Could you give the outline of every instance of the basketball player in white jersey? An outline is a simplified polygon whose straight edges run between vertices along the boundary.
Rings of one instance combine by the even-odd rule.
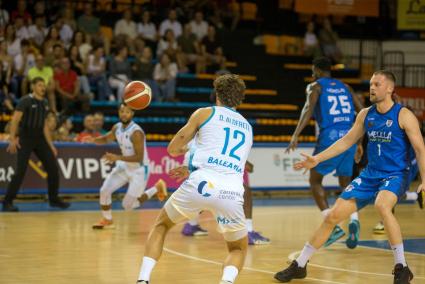
[[[120,147],[122,155],[107,153],[102,157],[107,163],[115,163],[116,165],[106,178],[100,190],[100,204],[103,218],[97,223],[93,225],[93,229],[105,229],[114,227],[111,207],[112,201],[111,197],[112,193],[128,183],[128,190],[121,204],[125,210],[129,210],[139,207],[142,203],[156,194],[159,200],[162,201],[167,197],[167,189],[166,184],[161,178],[154,186],[145,191],[145,189],[149,176],[149,161],[147,152],[145,134],[141,127],[133,121],[134,111],[129,107],[122,103],[119,108],[119,116],[120,122],[114,125],[110,132],[103,136],[93,139],[93,142],[97,144],[105,144],[116,140]]]
[[[227,74],[217,78],[214,82],[214,87],[217,94],[216,106],[199,109],[193,113],[186,125],[177,133],[168,146],[168,151],[171,156],[184,155],[188,150],[187,144],[197,135],[196,143],[190,148],[189,167],[191,173],[189,177],[169,199],[160,213],[146,243],[145,254],[137,283],[149,283],[152,271],[162,252],[165,238],[169,230],[177,223],[194,218],[203,210],[211,211],[215,217],[219,230],[226,240],[229,253],[225,261],[221,283],[233,283],[243,266],[248,244],[243,202],[244,189],[243,184],[243,175],[245,163],[253,143],[252,128],[245,118],[234,110],[244,99],[245,84],[237,75]]]

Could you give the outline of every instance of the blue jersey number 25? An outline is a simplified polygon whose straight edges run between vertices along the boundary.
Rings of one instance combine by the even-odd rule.
[[[226,155],[230,137],[232,136],[234,138],[232,139],[238,140],[240,139],[239,143],[234,146],[234,147],[230,149],[229,156],[236,159],[240,161],[240,157],[235,154],[235,153],[245,142],[245,134],[242,132],[238,130],[234,130],[232,135],[231,136],[231,128],[227,127],[222,129],[225,131],[225,142],[223,148],[221,152],[222,155]]]

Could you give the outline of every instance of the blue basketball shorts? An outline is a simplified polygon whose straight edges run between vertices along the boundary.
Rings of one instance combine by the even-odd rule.
[[[400,172],[390,173],[379,171],[366,167],[357,178],[356,178],[348,185],[340,196],[340,198],[347,200],[352,199],[356,199],[357,210],[361,209],[370,203],[374,202],[376,197],[380,191],[385,190],[392,192],[399,198],[405,193],[409,186],[409,172],[408,170]]]

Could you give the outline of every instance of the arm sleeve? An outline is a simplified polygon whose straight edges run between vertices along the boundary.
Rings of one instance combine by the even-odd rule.
[[[21,99],[18,103],[16,107],[16,110],[19,111],[24,112],[28,107],[30,103],[30,101],[28,97],[25,97]]]

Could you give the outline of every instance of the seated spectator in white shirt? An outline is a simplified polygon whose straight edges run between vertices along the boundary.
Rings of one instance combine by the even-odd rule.
[[[309,22],[307,25],[307,30],[304,37],[304,55],[310,56],[317,57],[321,55],[321,52],[319,42],[317,37],[314,31],[315,27],[314,22]]]
[[[198,41],[200,41],[207,35],[208,29],[208,24],[204,19],[203,13],[201,11],[197,11],[194,18],[190,23],[191,29],[193,34],[194,33],[196,36]]]
[[[73,38],[73,33],[74,33],[70,26],[66,24],[65,23],[63,18],[58,18],[55,24],[59,32],[60,38],[64,43],[64,44],[67,48],[70,45]]]
[[[128,36],[131,40],[135,39],[137,35],[137,31],[136,24],[132,19],[132,13],[130,9],[128,9],[124,11],[123,18],[117,21],[115,25],[114,32],[115,36],[123,34],[124,35]]]
[[[43,16],[39,16],[35,18],[34,23],[33,25],[29,26],[28,30],[29,32],[29,38],[39,49],[43,44],[43,43],[48,31],[46,27],[45,21],[45,17]]]
[[[156,42],[158,38],[158,35],[157,30],[155,24],[151,21],[150,16],[150,12],[146,10],[145,10],[142,15],[142,20],[141,22],[137,24],[137,31],[140,36],[146,41],[151,42]]]
[[[167,53],[171,60],[171,61],[175,62],[177,60],[178,44],[176,40],[176,38],[172,30],[170,29],[165,32],[165,33],[163,37],[160,41],[157,48],[157,58],[161,57],[163,53]]]
[[[168,15],[168,19],[165,20],[161,22],[160,26],[159,31],[160,36],[164,36],[166,31],[169,29],[171,29],[176,37],[179,37],[182,33],[182,28],[181,24],[177,21],[177,15],[176,10],[172,9],[171,8]]]
[[[29,32],[27,27],[25,24],[23,17],[19,16],[18,15],[15,19],[16,37],[21,40],[24,39],[28,39],[29,37]]]
[[[9,18],[10,20],[9,14],[7,10],[3,9],[0,8],[0,29],[3,29],[9,22]],[[2,6],[0,0],[0,7]]]
[[[175,93],[176,82],[176,78],[178,70],[177,65],[171,61],[168,55],[165,53],[161,56],[159,64],[158,62],[154,69],[154,80],[158,83],[160,92],[158,100],[161,101],[165,100],[166,101],[174,101]]]

